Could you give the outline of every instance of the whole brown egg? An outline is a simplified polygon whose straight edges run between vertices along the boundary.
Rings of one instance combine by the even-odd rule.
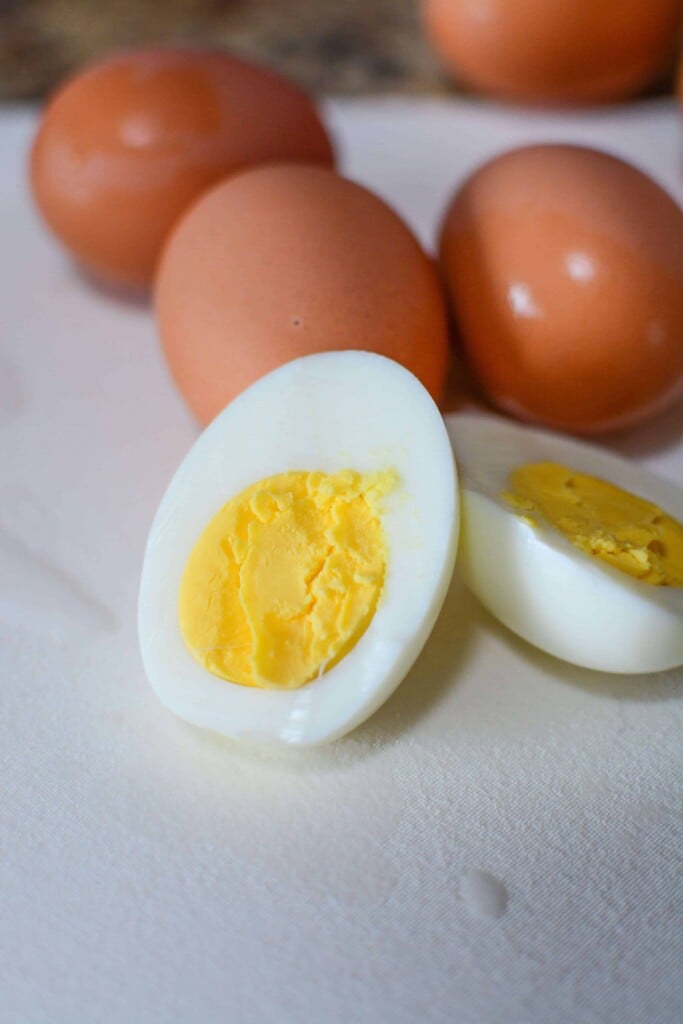
[[[276,160],[291,159],[332,165],[332,145],[310,99],[301,90],[275,73],[219,51],[160,49],[122,53],[96,64],[75,76],[58,90],[43,114],[31,153],[31,181],[35,200],[48,226],[82,265],[105,279],[136,287],[149,285],[162,244],[172,226],[191,201],[215,181],[246,166]]]
[[[446,213],[441,232],[440,262],[466,355],[487,397],[500,409],[523,419],[579,433],[597,432],[641,421],[674,401],[683,391],[683,212],[661,188],[635,168],[605,153],[564,144],[525,147],[499,156],[478,169],[456,193]]]
[[[448,357],[447,313],[437,270],[403,222],[382,200],[364,188],[320,167],[282,164],[252,169],[221,183],[199,199],[177,225],[164,249],[155,286],[155,304],[163,350],[178,388],[200,421],[205,424],[250,383],[287,361],[313,352],[347,349],[370,350],[395,359],[413,372],[437,400],[444,391]]]
[[[653,82],[674,57],[683,14],[682,0],[423,0],[422,11],[425,33],[443,63],[459,80],[482,92],[520,100],[559,103],[597,103],[635,95]]]

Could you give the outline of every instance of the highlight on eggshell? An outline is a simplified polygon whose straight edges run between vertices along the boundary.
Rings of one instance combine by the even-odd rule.
[[[175,474],[158,509],[146,547],[139,597],[139,639],[146,675],[161,701],[183,719],[233,738],[303,746],[321,743],[345,734],[375,711],[405,677],[431,632],[449,586],[455,559],[459,520],[457,481],[452,449],[442,417],[423,385],[398,363],[370,352],[344,351],[313,355],[292,361],[260,379],[233,401],[203,432]]]
[[[641,171],[608,154],[577,146],[550,144],[524,147],[504,153],[481,166],[457,190],[445,213],[440,234],[440,264],[464,353],[487,398],[500,410],[517,418],[571,432],[588,434],[616,429],[646,420],[674,403],[683,391],[683,212],[669,195]]]
[[[290,360],[317,352],[350,349],[370,350],[394,359],[415,374],[437,402],[443,396],[448,365],[448,329],[445,299],[436,268],[400,217],[375,194],[326,168],[291,164],[272,165],[248,170],[219,184],[199,199],[178,223],[164,249],[155,284],[155,307],[162,348],[178,390],[201,423],[207,424],[228,402],[263,375]]]
[[[30,166],[32,193],[45,222],[75,259],[94,275],[116,284],[138,288],[149,286],[162,245],[178,217],[209,185],[245,167],[280,159],[333,165],[333,146],[312,101],[301,89],[273,71],[219,50],[161,48],[127,51],[93,64],[61,85],[44,110],[32,148]]]
[[[683,16],[681,0],[494,0],[422,0],[422,22],[426,36],[443,65],[459,81],[485,93],[517,101],[560,104],[595,104],[636,96],[669,70],[676,53]]]
[[[462,522],[458,555],[458,573],[486,608],[514,633],[547,653],[585,668],[618,673],[649,673],[673,668],[683,663],[683,490],[633,463],[586,444],[534,429],[515,425],[496,416],[464,413],[446,417],[459,471]]]

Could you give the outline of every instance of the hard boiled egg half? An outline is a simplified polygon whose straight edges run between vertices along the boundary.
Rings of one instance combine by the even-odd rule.
[[[139,603],[139,632],[143,662],[150,681],[161,701],[186,721],[235,738],[309,746],[339,737],[369,716],[390,694],[407,673],[431,631],[446,594],[454,566],[459,520],[457,481],[452,450],[444,423],[431,397],[414,376],[390,359],[364,352],[347,351],[313,355],[293,361],[262,378],[231,403],[200,436],[171,481],[152,525],[144,560]]]
[[[511,630],[544,651],[586,668],[621,673],[642,673],[670,669],[683,661],[683,491],[640,467],[591,446],[534,429],[516,426],[497,417],[464,413],[446,418],[460,474],[462,521],[458,566],[462,577],[482,603]]]

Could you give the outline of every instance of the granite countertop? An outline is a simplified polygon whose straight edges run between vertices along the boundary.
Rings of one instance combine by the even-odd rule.
[[[417,0],[203,0],[118,0],[114,3],[95,3],[91,0],[0,0],[0,102],[42,97],[68,71],[111,50],[133,44],[181,41],[227,46],[245,55],[260,59],[315,92],[354,95],[386,92],[419,94],[440,92],[454,88],[440,71],[420,32]]]

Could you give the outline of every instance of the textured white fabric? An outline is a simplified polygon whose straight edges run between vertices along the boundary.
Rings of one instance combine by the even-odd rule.
[[[232,745],[178,722],[158,704],[143,677],[136,647],[135,600],[146,530],[165,485],[196,433],[162,366],[148,309],[87,288],[37,223],[23,185],[23,164],[33,115],[19,110],[0,118],[0,848],[0,1021],[4,1024],[227,1022],[234,1024],[546,1024],[550,1022],[675,1024],[683,1017],[680,859],[682,674],[619,679],[570,668],[527,647],[497,626],[455,582],[433,637],[413,672],[379,713],[347,739],[313,752],[265,752]],[[497,110],[483,103],[356,103],[329,105],[349,173],[382,191],[428,241],[451,185],[479,160],[514,143],[549,137],[592,142],[633,159],[681,197],[679,138],[673,105],[659,103],[564,117]],[[653,425],[611,443],[672,479],[683,480],[683,410],[679,408]]]

